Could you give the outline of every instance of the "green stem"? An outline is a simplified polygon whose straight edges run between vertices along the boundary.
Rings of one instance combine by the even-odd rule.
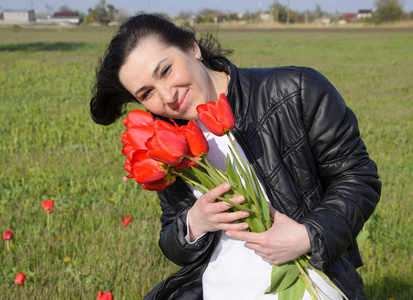
[[[6,247],[7,251],[10,251],[10,247],[9,242],[11,241],[7,240],[6,243]]]
[[[218,175],[222,177],[221,178],[225,181],[228,181],[228,179],[224,172],[223,172],[219,169],[218,169],[211,165],[207,159],[205,159],[205,163],[211,168],[215,170]]]
[[[227,181],[227,180],[226,176],[219,172],[217,171],[219,170],[209,164],[209,163],[205,158],[206,164],[201,161],[199,161],[187,155],[184,157],[194,162],[205,169],[210,174],[214,174],[221,178],[225,181]]]
[[[310,256],[309,255],[305,255],[299,258],[299,259],[306,262],[307,265],[311,267],[312,271],[313,270],[319,275],[331,286],[340,293],[342,297],[346,300],[349,300],[347,296],[325,275],[325,273],[317,269],[312,267],[308,262],[308,261],[310,258]]]
[[[47,213],[47,226],[48,232],[50,232],[49,221],[49,215],[50,215],[48,211]]]
[[[307,289],[313,299],[319,299],[321,300],[318,293],[314,286],[314,284],[312,280],[308,275],[306,270],[304,270],[300,263],[298,259],[295,259],[294,262],[298,269],[299,269],[300,273],[303,277],[306,282],[307,282],[309,289]]]
[[[230,134],[230,132],[226,133],[226,134],[235,152],[238,157],[238,159],[242,165],[245,171],[249,178],[248,183],[245,184],[249,184],[251,191],[254,191],[253,180],[251,175],[252,169],[250,171],[249,169],[242,158]],[[257,213],[256,215],[257,217],[263,225],[264,227],[264,223],[262,221],[262,216],[260,211],[260,207],[257,200],[256,196],[254,192],[252,196],[253,196],[253,201],[257,209]],[[260,188],[258,185],[257,189]]]
[[[185,175],[181,173],[175,171],[171,172],[175,175],[179,176],[187,182],[202,192],[205,193],[209,191],[205,186],[191,179]],[[231,205],[240,210],[249,212],[252,214],[256,214],[256,212],[240,204],[220,196],[219,196],[215,198],[221,201],[223,201]]]

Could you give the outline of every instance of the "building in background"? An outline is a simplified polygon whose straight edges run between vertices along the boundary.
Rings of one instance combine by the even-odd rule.
[[[372,10],[368,9],[360,9],[357,14],[356,18],[359,19],[371,18],[372,16]]]
[[[47,18],[39,19],[35,20],[40,24],[49,25],[58,25],[62,26],[77,25],[81,24],[83,20],[81,16],[76,12],[57,12],[52,15],[53,16],[48,16]]]
[[[14,24],[25,23],[35,22],[35,17],[34,10],[4,10],[3,15],[3,21],[6,23]]]

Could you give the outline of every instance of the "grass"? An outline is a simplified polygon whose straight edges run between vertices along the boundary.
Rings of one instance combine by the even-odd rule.
[[[4,243],[0,243],[0,295],[6,299],[94,299],[99,291],[112,291],[117,299],[140,299],[159,281],[179,268],[164,258],[157,245],[160,223],[160,209],[156,194],[145,191],[131,181],[123,182],[123,156],[121,152],[120,134],[125,130],[121,122],[105,127],[94,124],[89,117],[88,108],[96,63],[113,33],[113,29],[82,28],[68,29],[0,28],[0,220],[0,233],[14,229],[11,251],[7,251]],[[361,269],[369,299],[408,299],[413,297],[412,221],[413,143],[412,92],[413,66],[413,32],[384,32],[379,30],[342,32],[251,31],[247,32],[223,30],[217,35],[223,45],[237,50],[231,59],[240,67],[260,67],[280,65],[305,65],[321,71],[337,88],[358,117],[361,133],[371,157],[377,162],[383,185],[381,201],[372,217],[366,224],[361,241],[361,250],[365,265]],[[40,202],[51,198],[55,199],[55,208],[50,217],[50,230],[47,230],[47,219]],[[25,286],[18,286],[12,283],[17,272],[27,273]],[[123,227],[120,217],[132,216],[131,226]]]

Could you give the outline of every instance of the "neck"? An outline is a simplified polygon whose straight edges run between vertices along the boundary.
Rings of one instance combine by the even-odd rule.
[[[228,87],[230,78],[229,75],[224,72],[219,72],[210,70],[210,78],[211,80],[210,85],[210,89],[211,93],[209,98],[210,101],[214,101],[214,102],[218,99],[220,94],[224,93],[226,95],[228,91]]]

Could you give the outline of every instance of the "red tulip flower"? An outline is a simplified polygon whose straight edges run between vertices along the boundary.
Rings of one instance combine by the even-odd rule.
[[[147,156],[145,151],[138,150],[135,153],[131,162],[130,163],[131,173],[130,177],[134,178],[136,182],[141,183],[146,183],[151,181],[155,181],[161,179],[165,177],[168,171],[167,166],[160,162],[150,158]]]
[[[102,293],[100,290],[98,293],[97,300],[113,300],[113,296],[111,292]]]
[[[187,151],[187,142],[185,136],[176,128],[164,121],[160,120],[155,120],[155,134],[145,143],[148,148],[147,156],[155,160],[165,163],[169,165],[176,165],[180,163],[184,157]]]
[[[150,158],[146,155],[146,151],[139,150],[134,153],[132,161],[126,160],[125,165],[125,170],[131,174],[126,177],[134,178],[136,182],[140,183],[144,189],[156,191],[161,190],[174,183],[176,179],[176,177],[170,174],[169,175],[170,170],[168,166],[160,162]]]
[[[185,137],[187,141],[188,145],[188,150],[187,155],[198,160],[200,160],[208,154],[209,150],[209,145],[202,131],[194,120],[189,120],[188,125],[184,125],[179,128],[181,132]],[[184,158],[180,164],[176,165],[176,169],[182,169],[187,168],[191,166],[195,166],[197,164],[188,158]]]
[[[167,174],[166,177],[163,178],[158,180],[145,183],[142,184],[142,187],[147,190],[154,191],[158,191],[162,190],[171,185],[176,181],[176,176],[169,174]]]
[[[202,131],[194,120],[190,120],[186,126],[182,126],[181,132],[187,140],[188,144],[188,149],[194,157],[203,157],[207,155],[209,151],[209,145]]]
[[[13,231],[11,230],[9,231],[7,231],[3,233],[3,239],[6,243],[6,246],[7,250],[10,250],[10,244],[9,246],[10,241],[13,237]]]
[[[154,135],[154,128],[147,126],[134,126],[136,127],[131,127],[126,130],[122,135],[122,143],[127,146],[123,149],[122,153],[126,155],[132,150],[147,150],[146,142]]]
[[[47,213],[51,213],[54,205],[54,200],[47,200],[43,202],[42,203],[43,211],[44,209]]]
[[[3,233],[3,239],[4,241],[11,240],[13,237],[13,231],[11,230],[9,231],[7,231]]]
[[[20,273],[17,274],[14,281],[15,283],[15,284],[19,285],[23,285],[25,281],[26,277],[26,275],[20,272]]]
[[[129,225],[131,221],[131,217],[129,216],[125,218],[122,218],[122,222],[125,227],[128,226],[129,226]]]
[[[152,127],[154,124],[155,120],[151,113],[141,110],[132,110],[123,121],[123,123],[127,128],[138,126],[147,126]]]
[[[198,116],[200,120],[206,128],[216,136],[221,136],[229,132],[234,128],[235,124],[235,117],[225,95],[226,94],[221,94],[219,99],[215,102],[209,101],[205,104],[199,105],[197,107]]]
[[[53,209],[54,204],[54,200],[47,200],[43,202],[42,201],[42,206],[44,211],[46,211],[47,215],[47,228],[49,231],[49,216]]]

